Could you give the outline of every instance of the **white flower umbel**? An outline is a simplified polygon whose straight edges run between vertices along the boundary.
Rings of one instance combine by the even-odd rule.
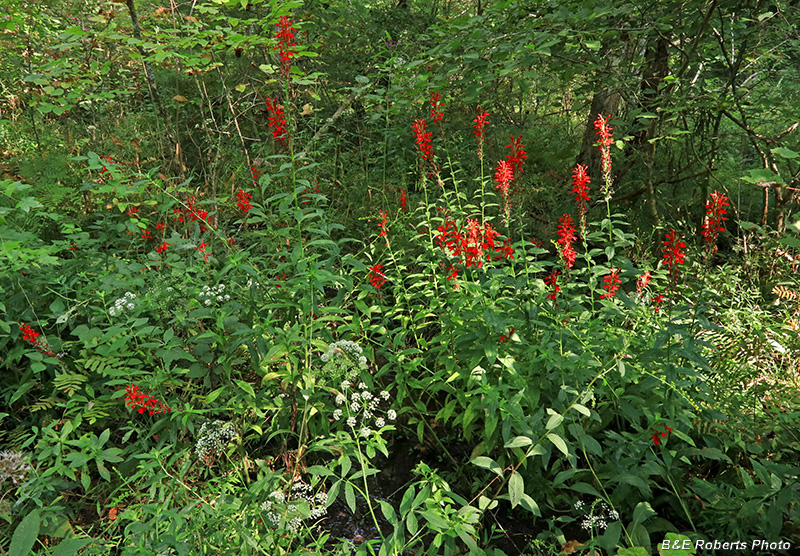
[[[196,452],[199,458],[203,460],[206,465],[211,466],[215,460],[228,444],[232,440],[238,436],[233,423],[216,420],[211,422],[207,422],[202,425],[198,434],[198,439],[196,445]]]
[[[299,481],[292,484],[288,495],[282,490],[273,491],[265,501],[260,505],[260,509],[267,512],[266,517],[273,527],[280,528],[282,527],[291,532],[297,532],[305,519],[317,520],[327,514],[328,493],[320,492],[313,494],[312,486]],[[304,516],[301,511],[306,504],[309,509],[308,515]]]
[[[113,305],[109,309],[109,315],[112,316],[122,315],[125,311],[131,311],[135,309],[135,305],[134,301],[137,296],[131,292],[126,292],[123,296],[115,300]]]
[[[198,301],[199,301],[206,306],[210,306],[215,303],[222,303],[230,300],[231,299],[229,294],[223,294],[226,285],[221,283],[215,286],[211,286],[205,285],[197,295]]]
[[[608,504],[601,500],[597,499],[592,504],[587,513],[585,513],[581,522],[581,527],[585,530],[590,530],[594,531],[595,529],[599,532],[605,530],[609,521],[616,521],[620,518],[617,511],[609,508]],[[578,500],[573,507],[580,512],[586,512],[586,505],[583,501]]]
[[[330,378],[334,381],[338,380],[345,379],[351,382],[355,381],[360,372],[367,369],[367,361],[366,357],[362,355],[363,349],[354,342],[346,340],[341,340],[330,344],[326,353],[322,354],[321,360],[324,364],[320,371],[321,376]]]
[[[396,411],[390,408],[386,409],[379,407],[392,398],[387,390],[383,390],[377,395],[368,390],[369,386],[363,382],[359,382],[357,386],[361,391],[350,391],[352,384],[346,380],[341,385],[343,390],[351,392],[349,404],[346,394],[342,392],[336,394],[335,401],[339,407],[333,413],[334,421],[340,421],[341,417],[348,415],[344,422],[353,432],[357,431],[360,436],[365,437],[371,436],[372,432],[370,425],[374,424],[378,431],[386,426],[387,421],[394,421],[397,417]]]

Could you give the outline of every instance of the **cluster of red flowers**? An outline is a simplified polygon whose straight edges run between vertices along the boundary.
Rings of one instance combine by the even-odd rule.
[[[443,226],[438,226],[436,240],[440,247],[451,255],[458,258],[460,263],[465,263],[467,267],[474,266],[481,268],[483,264],[483,259],[490,260],[501,257],[505,259],[514,257],[510,238],[502,244],[496,243],[494,239],[500,235],[489,222],[481,226],[476,219],[467,219],[467,230],[461,230],[452,218],[448,215]],[[454,278],[458,275],[452,271],[450,277]]]
[[[604,277],[605,284],[602,288],[606,290],[606,293],[600,295],[600,298],[613,298],[620,286],[619,269],[615,268],[612,268],[607,276]]]
[[[415,137],[415,141],[420,152],[420,156],[421,160],[428,161],[432,160],[432,132],[426,132],[427,121],[424,119],[415,119],[412,130]]]
[[[255,186],[258,182],[263,173],[261,170],[255,167],[251,167],[252,178]]]
[[[571,192],[575,194],[575,201],[578,205],[579,224],[582,230],[585,230],[586,222],[586,216],[588,209],[587,203],[590,199],[588,194],[590,179],[587,173],[588,169],[586,165],[581,164],[577,164],[576,168],[573,173],[573,180]]]
[[[717,248],[716,244],[719,236],[719,232],[724,231],[723,221],[728,220],[725,216],[727,213],[725,207],[730,206],[729,201],[726,195],[720,193],[715,190],[711,195],[711,201],[705,204],[706,215],[701,232],[704,239],[704,247],[708,254],[714,254]]]
[[[57,357],[57,356],[49,347],[46,342],[38,339],[41,334],[33,330],[27,323],[19,323],[18,327],[23,336],[23,340],[29,343],[40,352],[48,356]]]
[[[399,201],[401,210],[407,210],[407,194],[405,190],[403,189],[398,189],[399,195],[400,193],[400,197]]]
[[[658,445],[662,442],[659,437],[667,437],[669,433],[670,433],[674,430],[664,424],[664,431],[660,433],[654,429],[650,429],[656,433],[652,435],[652,441],[654,445]]]
[[[676,286],[678,275],[679,265],[685,263],[685,254],[682,250],[686,248],[686,244],[682,240],[683,235],[677,233],[673,228],[665,236],[663,243],[663,258],[669,270],[672,286]]]
[[[271,131],[274,139],[279,142],[285,144],[288,137],[287,134],[287,124],[282,104],[278,103],[277,99],[273,99],[272,97],[266,97],[267,108],[268,112],[268,127]]]
[[[516,139],[510,135],[511,143],[505,147],[511,149],[511,153],[504,157],[508,160],[512,167],[514,177],[518,176],[521,173],[523,162],[527,158],[527,154],[524,149],[526,145],[521,143],[521,135]]]
[[[202,232],[206,231],[205,223],[209,223],[210,224],[214,217],[209,215],[208,211],[198,208],[193,196],[186,201],[186,207],[178,207],[173,209],[174,218],[176,222],[180,222],[191,223],[199,220],[201,233]]]
[[[437,92],[431,92],[430,95],[430,114],[432,123],[436,123],[441,122],[443,118],[442,105],[440,101],[442,96]]]
[[[651,280],[652,276],[650,271],[645,271],[637,280],[637,288],[636,292],[637,296],[641,296],[644,291],[648,286]]]
[[[237,207],[243,212],[247,213],[252,206],[250,203],[251,197],[251,193],[238,188],[237,195]]]
[[[386,246],[389,247],[389,243],[388,238],[386,225],[388,221],[388,213],[384,210],[379,210],[379,220],[378,224],[379,230],[379,237],[385,238]]]
[[[379,263],[371,267],[370,268],[369,280],[372,285],[377,289],[379,289],[385,284],[386,280],[385,274],[382,271],[383,265]]]
[[[517,327],[513,327],[508,331],[507,335],[501,335],[499,341],[499,342],[503,342],[511,338],[511,337],[514,333]]]
[[[103,155],[99,157],[107,162],[113,164],[114,162],[112,157],[107,155]],[[103,169],[101,172],[101,176],[102,175],[110,171],[108,166],[107,166],[101,162]]]
[[[167,251],[170,245],[169,243],[165,242],[164,241],[161,245],[156,247],[156,251],[160,254],[162,254]]]
[[[140,219],[139,215],[138,214],[138,207],[132,205],[127,208],[126,214],[128,217],[136,219]]]
[[[481,159],[483,155],[484,137],[484,129],[488,122],[488,112],[482,111],[480,107],[478,109],[478,113],[473,120],[473,126],[474,128],[473,133],[477,136],[478,142],[478,155]]]
[[[210,244],[207,242],[201,242],[200,246],[196,248],[203,255],[204,259],[204,261],[208,261],[210,254],[206,252],[205,248]]]
[[[510,186],[514,178],[514,163],[508,160],[500,160],[496,169],[494,178],[496,183],[496,189],[500,189],[504,199],[507,199]]]
[[[560,271],[554,269],[544,280],[545,284],[554,288],[548,295],[547,298],[556,301],[557,293],[562,290],[558,284],[558,276],[560,275]]]
[[[135,385],[130,385],[126,387],[126,394],[125,398],[127,406],[137,410],[141,414],[148,412],[150,416],[157,414],[169,412],[171,408],[155,398],[144,394],[139,391],[139,387]]]
[[[608,197],[611,184],[611,157],[610,148],[613,141],[613,127],[607,124],[611,117],[610,115],[604,118],[598,113],[598,117],[594,124],[599,140],[599,144],[602,158],[601,163],[605,188],[605,192]]]
[[[279,19],[278,26],[278,30],[276,36],[278,43],[275,49],[279,50],[280,63],[281,67],[281,72],[284,77],[288,76],[291,68],[290,58],[295,54],[291,51],[291,47],[297,46],[295,42],[293,42],[295,29],[292,26],[292,22],[290,16],[283,16]]]
[[[576,239],[576,235],[573,218],[569,214],[565,214],[559,219],[558,234],[559,238],[557,242],[562,259],[566,268],[571,269],[577,257],[577,252],[574,250],[573,245]]]

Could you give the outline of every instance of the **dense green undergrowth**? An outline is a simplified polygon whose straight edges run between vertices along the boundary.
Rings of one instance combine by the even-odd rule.
[[[122,146],[116,156],[58,145],[53,129],[45,161],[17,156],[17,169],[0,182],[0,447],[0,552],[11,554],[381,554],[657,554],[669,542],[717,540],[780,543],[778,553],[800,543],[800,406],[797,402],[800,310],[791,236],[745,221],[743,207],[716,190],[703,199],[704,215],[697,234],[684,216],[646,231],[616,207],[613,159],[626,151],[611,127],[626,122],[593,113],[598,167],[576,166],[571,180],[534,162],[569,148],[524,145],[518,133],[506,148],[487,125],[494,114],[476,103],[451,116],[441,94],[424,82],[421,107],[401,97],[405,86],[357,80],[349,98],[385,107],[362,128],[342,127],[331,151],[326,128],[305,122],[321,74],[293,63],[314,56],[289,18],[289,6],[258,6],[251,15],[203,4],[205,20],[185,19],[210,46],[213,28],[202,21],[250,25],[227,46],[276,49],[276,63],[261,68],[269,88],[267,138],[258,156],[245,149],[241,128],[232,148],[207,120],[197,153],[216,145],[217,158],[188,168],[180,156],[157,157],[156,139]],[[54,124],[74,121],[80,102],[53,101],[55,88],[37,99],[39,113]],[[185,66],[209,72],[212,58],[195,53]],[[232,111],[231,90],[222,81],[216,98]],[[13,123],[31,141],[35,130],[22,118]],[[61,37],[67,48],[85,30],[74,28]],[[167,126],[179,129],[181,97]],[[785,147],[774,155],[790,163],[798,154]],[[173,52],[193,52],[197,45],[178,41]],[[135,127],[142,113],[134,112],[119,125]],[[276,33],[253,34],[253,28],[277,24]],[[390,56],[379,71],[405,64]],[[99,126],[110,125],[109,115],[92,114]],[[109,61],[110,80],[125,73]],[[121,40],[111,26],[100,39]],[[364,155],[342,146],[357,140]],[[228,169],[219,152],[237,161]]]

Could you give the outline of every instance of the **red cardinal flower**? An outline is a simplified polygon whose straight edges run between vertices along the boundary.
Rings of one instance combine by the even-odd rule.
[[[440,101],[442,96],[437,92],[430,92],[430,114],[432,123],[440,122],[443,118],[442,105]]]
[[[716,191],[711,194],[711,201],[705,204],[706,215],[701,232],[704,239],[704,248],[708,255],[713,255],[717,249],[716,245],[720,232],[725,230],[722,222],[728,219],[724,217],[727,213],[725,208],[730,206],[728,197]]]
[[[511,163],[513,169],[514,177],[518,176],[521,171],[523,162],[527,157],[526,151],[524,150],[525,145],[521,143],[521,135],[516,139],[510,135],[511,143],[505,147],[511,149],[511,154],[506,155],[506,159]]]
[[[560,275],[560,271],[554,269],[544,280],[545,284],[554,287],[552,291],[547,297],[552,300],[555,301],[557,297],[557,293],[562,290],[558,284],[558,276]]]
[[[488,124],[488,112],[482,111],[480,107],[478,109],[478,113],[473,120],[473,125],[474,129],[473,132],[476,136],[478,140],[478,157],[483,157],[484,133],[485,126]]]
[[[386,280],[385,274],[382,272],[383,266],[382,264],[376,264],[370,268],[369,280],[372,285],[377,289],[379,289],[385,284]]]
[[[243,212],[247,213],[252,206],[250,203],[251,197],[251,193],[238,188],[237,195],[237,207]]]
[[[578,205],[579,224],[583,230],[585,228],[587,208],[587,203],[590,199],[588,194],[589,190],[588,186],[590,179],[587,173],[588,169],[586,165],[578,164],[573,173],[572,192],[576,195],[575,200]]]
[[[613,298],[620,286],[619,269],[615,268],[611,268],[609,274],[604,279],[605,285],[602,287],[607,290],[606,293],[600,295],[600,298]]]
[[[127,406],[137,410],[140,415],[146,412],[151,416],[155,414],[170,412],[171,408],[167,406],[153,397],[144,394],[139,391],[139,387],[135,385],[130,385],[126,387],[126,394],[125,398]]]
[[[290,58],[295,54],[290,49],[297,44],[293,42],[295,29],[292,26],[292,22],[290,16],[283,16],[279,19],[278,26],[278,30],[276,36],[278,43],[275,49],[279,50],[281,72],[284,77],[288,76],[291,68]]]
[[[611,117],[610,115],[604,118],[599,113],[594,125],[596,133],[599,137],[599,145],[601,152],[601,163],[606,192],[607,196],[610,189],[611,183],[611,157],[610,148],[613,141],[613,127],[607,124]]]
[[[287,125],[283,108],[283,106],[278,103],[277,99],[273,99],[267,96],[266,100],[268,113],[268,126],[272,133],[275,140],[282,143],[285,143],[287,139]]]
[[[682,240],[683,235],[677,233],[673,228],[665,236],[663,243],[663,258],[669,270],[671,279],[672,287],[676,286],[679,268],[679,265],[685,263],[685,254],[682,250],[686,248],[686,244]]]
[[[432,159],[432,143],[431,145],[432,136],[432,132],[426,132],[427,121],[424,119],[415,119],[412,131],[415,137],[415,141],[420,152],[420,158],[428,161]]]
[[[574,224],[572,217],[568,214],[564,214],[559,220],[558,233],[559,238],[557,242],[565,267],[569,270],[573,265],[577,257],[577,253],[572,246],[576,239]]]

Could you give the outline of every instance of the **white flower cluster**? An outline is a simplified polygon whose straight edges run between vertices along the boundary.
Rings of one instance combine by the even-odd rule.
[[[322,369],[322,374],[336,380],[343,378],[350,380],[354,380],[361,371],[367,369],[367,358],[362,355],[363,350],[359,345],[354,342],[346,340],[341,340],[330,344],[327,352],[321,356],[321,360],[325,364]]]
[[[359,428],[359,434],[364,437],[369,437],[372,432],[368,426],[371,421],[377,429],[384,427],[386,422],[379,407],[382,401],[388,401],[390,397],[389,391],[383,390],[376,394],[370,392],[366,383],[360,382],[355,389],[348,393],[352,386],[350,380],[344,380],[341,384],[342,393],[337,394],[335,401],[338,406],[344,406],[344,409],[338,408],[333,413],[334,420],[340,421],[346,409],[348,416],[345,422],[352,429]],[[387,409],[385,416],[389,421],[394,421],[397,416],[396,411],[392,409]]]
[[[215,299],[219,302],[230,301],[230,294],[223,294],[225,288],[225,284],[218,284],[217,286],[211,287],[204,285],[202,291],[198,293],[198,299],[207,306],[211,306]]]
[[[15,485],[24,480],[27,473],[31,468],[25,455],[18,452],[4,451],[0,453],[0,485],[2,485],[6,479],[10,479]]]
[[[115,316],[122,313],[126,310],[133,310],[135,307],[133,300],[137,297],[135,293],[130,292],[126,292],[123,297],[116,299],[113,306],[109,308],[109,312],[110,316]]]
[[[592,530],[596,528],[599,532],[607,528],[607,521],[615,521],[619,519],[619,515],[617,511],[609,508],[607,504],[600,500],[596,500],[592,505],[588,514],[585,514],[580,526],[585,530]],[[578,500],[575,505],[576,510],[583,510],[585,506],[584,502]]]
[[[248,281],[246,285],[246,287],[250,288],[251,287],[254,285],[256,287],[260,287],[260,283],[251,279],[248,279]]]
[[[304,519],[317,520],[326,514],[328,498],[326,492],[319,492],[314,496],[311,485],[301,482],[295,482],[291,488],[291,493],[288,499],[285,493],[279,490],[271,492],[267,500],[260,505],[260,509],[267,512],[267,517],[275,528],[281,527],[281,520],[285,519],[285,529],[295,533],[300,527]],[[301,514],[300,500],[307,502],[310,511],[307,517]]]
[[[216,420],[211,422],[207,422],[202,425],[198,434],[198,439],[196,445],[196,451],[199,458],[203,460],[206,465],[210,466],[216,458],[225,448],[229,442],[237,436],[233,423]]]

